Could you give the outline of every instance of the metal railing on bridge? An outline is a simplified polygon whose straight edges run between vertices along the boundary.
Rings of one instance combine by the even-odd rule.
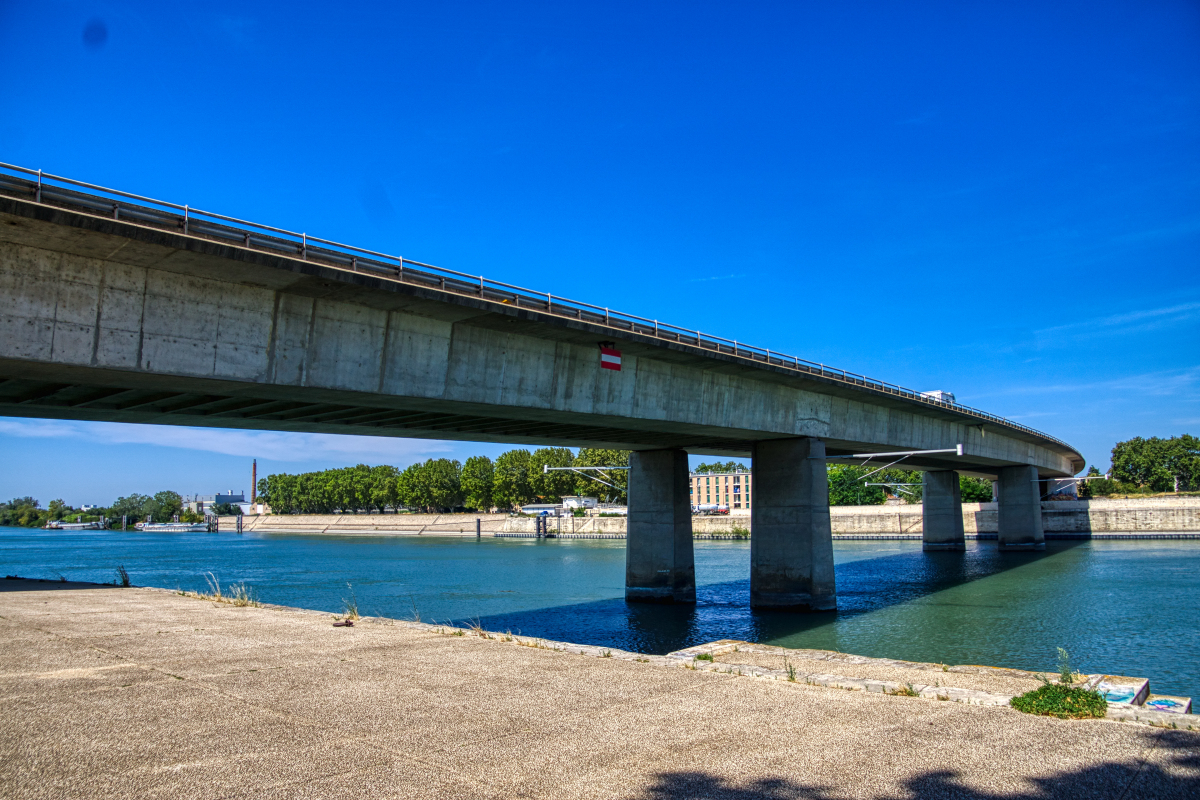
[[[347,245],[308,235],[104,187],[6,163],[0,162],[0,193],[74,211],[179,232],[249,249],[292,257],[389,280],[475,298],[691,346],[732,357],[900,397],[963,414],[1037,436],[1069,448],[1067,444],[1044,433],[996,415],[958,403],[945,402],[901,386],[798,357],[695,330],[418,261]]]

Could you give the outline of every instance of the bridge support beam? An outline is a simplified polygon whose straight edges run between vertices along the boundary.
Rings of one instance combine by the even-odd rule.
[[[696,595],[687,452],[681,450],[635,451],[631,453],[628,489],[628,517],[626,547],[626,580],[625,597],[627,601],[674,603],[695,603]]]
[[[794,438],[757,442],[753,454],[754,498],[751,514],[751,607],[820,611],[837,609],[824,441],[813,438]]]
[[[927,551],[948,550],[960,551],[965,550],[965,542],[960,483],[958,473],[952,470],[924,471],[922,488],[923,524],[923,549]]]
[[[1045,542],[1041,511],[1041,485],[1036,466],[1024,465],[999,468],[998,473],[998,542],[1000,549],[1015,550],[1045,550]]]

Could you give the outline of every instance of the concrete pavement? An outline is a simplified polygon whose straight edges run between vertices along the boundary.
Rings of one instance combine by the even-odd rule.
[[[374,620],[335,629],[328,614],[276,608],[237,608],[154,590],[0,580],[0,798],[165,797],[643,798],[1200,797],[1200,734],[1104,721],[1065,721],[1032,717],[1011,710],[839,690],[663,666],[664,658],[642,661],[586,656]]]

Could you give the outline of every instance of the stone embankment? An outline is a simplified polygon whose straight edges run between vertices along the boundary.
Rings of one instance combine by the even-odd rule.
[[[1200,497],[1158,497],[1133,499],[1042,502],[1043,527],[1049,537],[1137,538],[1147,536],[1200,537]],[[345,515],[268,515],[244,519],[244,531],[347,535],[476,535],[476,519],[481,534],[535,534],[536,519],[502,514],[353,514]],[[922,531],[922,512],[920,505],[830,507],[833,534],[850,538],[920,538]],[[556,534],[605,538],[625,535],[627,519],[623,517],[549,518],[548,529]],[[993,538],[998,528],[996,503],[963,503],[964,529],[968,538]],[[693,531],[700,537],[729,535],[735,528],[752,529],[750,515],[693,517]],[[234,518],[222,518],[222,530],[234,529]]]
[[[331,614],[281,608],[234,607],[161,590],[13,580],[0,582],[0,686],[7,712],[0,715],[0,796],[25,798],[204,797],[607,798],[630,800],[672,797],[877,797],[1070,798],[1195,797],[1200,791],[1200,735],[1190,714],[1123,725],[1111,720],[1064,721],[1019,713],[1005,705],[1006,697],[1038,682],[1030,673],[918,664],[722,641],[662,657],[472,629],[368,618],[350,627],[333,627]]]

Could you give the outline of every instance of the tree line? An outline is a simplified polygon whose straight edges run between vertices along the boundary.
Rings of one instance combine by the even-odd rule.
[[[532,451],[514,448],[493,460],[486,456],[473,456],[464,463],[448,459],[430,459],[401,470],[389,465],[370,467],[366,465],[299,474],[273,474],[260,480],[256,490],[261,501],[267,503],[275,514],[305,514],[416,509],[432,513],[443,513],[458,510],[484,512],[494,509],[505,511],[536,502],[560,504],[564,496],[585,495],[620,504],[626,502],[627,470],[576,472],[564,469],[544,471],[544,467],[626,467],[629,463],[629,451],[583,448],[577,454],[566,448],[544,448]]]
[[[1143,494],[1173,492],[1200,491],[1200,439],[1192,435],[1184,434],[1170,439],[1137,437],[1116,443],[1111,452],[1111,470],[1104,474],[1094,465],[1088,469],[1087,476],[1099,479],[1080,481],[1080,497],[1090,497],[1121,494]]]
[[[118,498],[110,507],[83,509],[70,506],[61,499],[52,500],[44,510],[38,500],[32,497],[19,497],[0,504],[0,526],[21,527],[44,527],[46,523],[53,521],[81,522],[98,522],[104,519],[119,525],[122,516],[126,516],[130,525],[150,518],[155,522],[170,522],[177,516],[183,522],[201,522],[204,516],[184,510],[182,496],[172,491],[161,491],[152,496],[137,494]]]

